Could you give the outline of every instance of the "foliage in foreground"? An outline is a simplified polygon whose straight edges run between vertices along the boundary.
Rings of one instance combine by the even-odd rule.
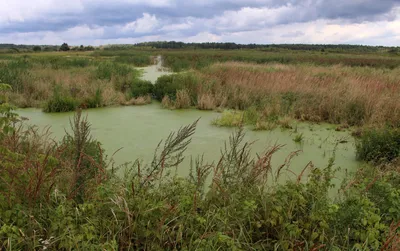
[[[204,163],[202,156],[191,160],[189,177],[179,177],[174,174],[176,168],[183,168],[188,165],[183,163],[184,153],[196,128],[196,123],[182,128],[158,145],[152,161],[148,164],[138,161],[125,165],[124,175],[116,177],[114,168],[107,168],[107,162],[96,142],[90,138],[90,124],[78,113],[72,122],[72,132],[60,143],[49,142],[33,128],[16,127],[12,130],[1,130],[0,155],[0,243],[1,249],[94,250],[305,250],[396,250],[400,242],[400,175],[395,166],[383,172],[376,169],[360,169],[353,180],[347,180],[336,197],[329,196],[335,171],[333,158],[323,169],[316,168],[310,163],[303,171],[285,183],[278,183],[280,175],[285,172],[290,174],[289,165],[295,154],[291,154],[277,169],[271,162],[273,155],[283,147],[278,145],[270,147],[262,154],[253,159],[250,153],[251,144],[244,142],[243,129],[230,136],[218,162]],[[11,120],[5,118],[7,125],[12,125]]]

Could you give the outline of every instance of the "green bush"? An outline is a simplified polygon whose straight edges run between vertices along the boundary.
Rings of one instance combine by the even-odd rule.
[[[162,100],[164,96],[168,96],[170,99],[175,100],[176,98],[176,92],[179,90],[184,89],[184,86],[176,81],[176,75],[165,75],[158,78],[155,85],[154,86],[154,96],[157,100],[161,101]]]
[[[400,129],[385,128],[383,129],[370,129],[363,132],[361,137],[357,141],[356,146],[357,152],[357,156],[359,160],[367,161],[371,161],[376,163],[380,163],[389,162],[399,157],[400,157]]]
[[[130,97],[136,98],[141,96],[145,96],[153,93],[154,85],[149,81],[139,79],[135,79],[131,85],[130,86]]]
[[[53,91],[53,95],[45,104],[43,111],[46,112],[50,113],[55,112],[67,112],[76,110],[79,104],[79,102],[72,97],[68,96],[62,94],[61,87],[57,86],[56,86]]]
[[[191,100],[197,100],[197,94],[196,89],[199,84],[201,80],[192,72],[187,72],[189,73],[184,73],[168,75],[165,75],[158,78],[154,87],[154,95],[157,100],[162,101],[163,97],[168,96],[171,100],[175,100],[177,91],[185,89],[187,90]]]

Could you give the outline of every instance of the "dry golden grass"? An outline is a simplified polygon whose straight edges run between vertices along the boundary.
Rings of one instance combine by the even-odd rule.
[[[325,121],[333,123],[346,123],[354,125],[369,124],[381,124],[388,123],[394,125],[400,125],[400,78],[400,69],[390,70],[367,68],[354,68],[339,66],[328,67],[300,65],[295,66],[274,64],[270,65],[257,65],[232,62],[216,64],[202,71],[203,79],[212,79],[214,83],[211,88],[211,93],[220,93],[219,99],[225,101],[224,107],[231,108],[245,109],[251,105],[256,105],[267,113],[275,112],[279,109],[280,116],[289,115],[298,119],[317,121]],[[203,94],[200,87],[198,92],[199,101],[203,99],[203,95],[209,95],[210,90]]]
[[[165,108],[173,109],[174,107],[173,101],[167,96],[164,96],[161,103],[162,107]]]
[[[42,68],[36,67],[31,69],[28,74],[24,75],[22,80],[23,84],[23,92],[19,93],[14,93],[12,99],[15,104],[20,107],[39,107],[44,102],[54,95],[53,91],[55,86],[61,86],[63,93],[79,100],[85,100],[95,96],[97,90],[100,89],[102,98],[103,105],[108,106],[118,104],[125,101],[124,95],[122,93],[115,90],[113,82],[93,78],[93,72],[94,68],[76,69],[68,70],[62,69]]]
[[[198,109],[203,110],[213,110],[216,108],[215,101],[215,97],[210,93],[207,93],[199,95],[197,102],[198,102],[197,107]]]
[[[177,91],[176,95],[176,99],[174,105],[175,108],[178,109],[182,109],[189,108],[191,105],[191,99],[188,90],[185,89]]]
[[[142,96],[135,98],[130,99],[130,100],[124,103],[124,105],[144,105],[149,104],[151,103],[151,99],[150,95],[146,95],[148,96]]]

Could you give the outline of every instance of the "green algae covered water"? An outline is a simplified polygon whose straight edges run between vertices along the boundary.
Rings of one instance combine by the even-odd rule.
[[[190,158],[204,155],[204,160],[209,163],[219,161],[221,150],[235,129],[231,128],[221,128],[212,125],[212,121],[220,115],[215,112],[192,110],[174,110],[162,109],[159,103],[153,102],[152,104],[144,106],[114,107],[84,110],[84,114],[88,115],[88,119],[92,126],[92,136],[102,143],[107,155],[110,156],[119,149],[113,158],[117,165],[141,159],[145,165],[151,161],[156,147],[161,140],[167,138],[170,133],[177,130],[181,127],[192,123],[200,118],[194,135],[185,155],[185,160],[177,169],[178,175],[185,176],[190,172]],[[299,151],[298,155],[292,159],[290,167],[291,172],[283,172],[283,180],[297,177],[308,163],[312,162],[315,167],[322,168],[327,166],[330,158],[335,154],[335,166],[340,168],[333,183],[339,184],[346,173],[355,171],[360,163],[356,162],[354,140],[347,132],[336,132],[333,125],[324,124],[320,125],[304,123],[297,123],[297,133],[292,130],[285,130],[277,129],[270,131],[252,131],[246,127],[245,141],[252,142],[252,152],[253,156],[264,153],[267,148],[276,144],[282,145],[282,149],[273,155],[272,163],[274,168],[278,168],[292,152]],[[19,109],[18,114],[29,119],[26,123],[44,129],[50,126],[50,130],[54,139],[60,141],[65,134],[65,130],[70,130],[69,120],[73,117],[73,113],[44,113],[38,109]],[[156,57],[157,65],[141,68],[143,72],[142,78],[154,82],[161,75],[169,74],[169,72],[162,68],[162,57]],[[301,144],[294,142],[294,138],[296,134],[303,134],[303,140]]]
[[[151,161],[156,147],[160,140],[165,138],[172,132],[177,130],[182,126],[190,124],[200,118],[195,134],[186,153],[186,159],[177,170],[179,175],[186,176],[189,171],[190,156],[196,156],[204,154],[204,159],[209,162],[217,162],[220,156],[220,150],[224,147],[224,143],[234,131],[234,128],[224,128],[213,126],[212,121],[220,114],[213,112],[194,110],[170,110],[161,108],[160,104],[155,103],[145,106],[114,107],[87,110],[83,111],[92,125],[92,136],[101,142],[106,154],[110,156],[117,150],[123,148],[115,154],[114,159],[117,164],[121,164],[139,159],[146,163]],[[301,144],[294,142],[295,133],[291,130],[276,129],[271,131],[253,131],[246,129],[245,141],[254,142],[252,146],[252,154],[263,153],[269,147],[275,144],[284,145],[281,150],[274,155],[272,164],[276,167],[283,163],[287,156],[294,151],[302,151],[291,161],[291,171],[298,175],[310,161],[317,167],[321,168],[326,166],[335,149],[335,164],[342,169],[337,175],[337,184],[342,179],[344,174],[356,170],[359,163],[355,159],[354,139],[346,132],[336,132],[333,125],[320,125],[304,123],[297,123],[297,133],[302,133],[304,138]],[[43,128],[51,125],[52,137],[59,141],[65,134],[65,130],[69,130],[69,119],[73,117],[73,113],[60,113],[54,114],[44,113],[38,109],[22,109],[18,111],[20,115],[29,119],[26,123]],[[295,176],[289,172],[285,172],[286,179]]]

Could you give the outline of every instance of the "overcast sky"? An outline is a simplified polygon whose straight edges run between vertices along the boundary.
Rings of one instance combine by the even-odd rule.
[[[335,44],[355,44],[400,46],[400,0],[235,0],[28,0],[0,0],[0,43],[33,44],[60,44],[65,41],[71,45],[90,44],[94,45],[143,42],[148,41],[171,40],[189,42],[225,42],[248,43],[302,43]]]

